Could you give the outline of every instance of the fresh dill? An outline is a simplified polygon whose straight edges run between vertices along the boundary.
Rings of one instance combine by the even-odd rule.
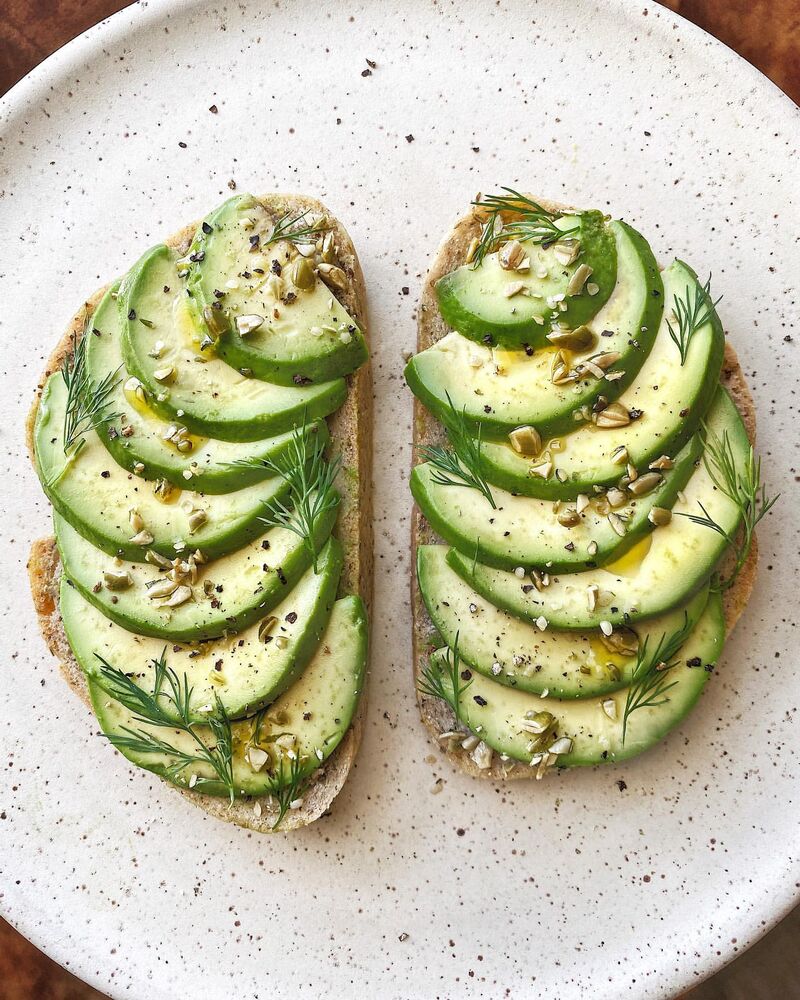
[[[268,527],[283,527],[300,537],[311,558],[315,574],[318,568],[318,551],[316,537],[320,520],[339,505],[341,498],[333,485],[342,464],[340,454],[328,462],[324,455],[325,443],[315,429],[304,422],[302,426],[293,430],[292,439],[287,451],[276,459],[245,460],[233,464],[251,467],[256,464],[283,478],[289,486],[288,504],[278,498],[265,503],[265,513],[260,519]]]
[[[159,659],[152,661],[155,671],[154,691],[149,692],[135,683],[127,674],[112,665],[97,653],[103,688],[110,697],[132,713],[134,722],[140,726],[147,726],[184,733],[195,744],[192,750],[181,749],[144,728],[121,727],[121,734],[111,734],[106,737],[115,747],[140,754],[159,754],[171,759],[165,768],[165,777],[175,781],[185,769],[200,764],[209,765],[217,778],[196,777],[192,786],[201,791],[203,785],[219,780],[224,786],[233,805],[235,796],[232,760],[233,754],[231,724],[222,704],[215,691],[215,713],[210,713],[205,723],[211,731],[213,742],[210,746],[199,733],[197,724],[192,721],[191,703],[192,691],[185,673],[182,679],[166,664],[166,646]],[[164,710],[163,699],[174,711]]]
[[[120,382],[119,369],[106,375],[99,383],[89,376],[86,359],[86,347],[90,333],[88,319],[81,338],[73,343],[73,351],[62,361],[61,374],[67,391],[63,435],[63,450],[65,455],[74,457],[78,454],[85,443],[85,435],[120,415],[109,411],[109,398]]]
[[[309,210],[293,217],[288,212],[281,216],[275,224],[266,239],[262,240],[260,245],[264,247],[279,241],[285,241],[295,244],[302,244],[312,242],[322,233],[331,228],[317,220],[310,224],[303,222],[309,214]]]
[[[458,651],[459,634],[457,632],[453,648],[447,648],[443,658],[444,662],[441,667],[429,659],[418,682],[418,691],[423,695],[441,700],[448,704],[454,714],[456,723],[462,722],[460,703],[462,696],[472,683],[471,672],[461,670],[461,661]],[[445,681],[444,674],[448,677]]]
[[[284,779],[281,768],[269,786],[269,793],[278,803],[279,810],[278,815],[272,827],[273,830],[277,829],[284,818],[292,803],[299,798],[307,773],[300,754],[296,752],[290,761],[289,776]]]
[[[482,447],[482,433],[479,427],[476,437],[472,434],[466,420],[464,411],[459,412],[453,403],[448,392],[447,397],[451,415],[445,419],[452,447],[438,445],[422,446],[419,450],[423,459],[433,467],[432,481],[440,485],[462,486],[478,490],[486,498],[493,510],[497,508],[491,489],[483,470]]]
[[[735,554],[734,567],[726,578],[718,577],[713,584],[716,590],[725,591],[733,585],[748,557],[752,544],[756,527],[778,500],[780,495],[768,496],[766,487],[761,478],[761,459],[756,457],[751,444],[748,449],[747,457],[742,467],[738,467],[727,431],[720,437],[704,424],[705,442],[704,465],[713,483],[740,511],[741,531],[733,535],[711,516],[704,505],[699,501],[700,514],[678,512],[696,524],[707,527],[721,535]]]
[[[667,694],[679,681],[669,679],[670,672],[677,662],[675,656],[693,628],[686,613],[684,625],[679,629],[670,635],[663,634],[654,648],[649,648],[649,637],[645,638],[638,652],[623,712],[622,741],[624,746],[630,716],[639,709],[659,707],[669,701]]]
[[[559,214],[548,211],[528,197],[508,187],[501,187],[505,194],[488,196],[471,204],[486,210],[487,214],[478,243],[472,258],[472,269],[479,267],[487,253],[493,252],[500,243],[512,240],[545,246],[574,235],[580,228],[579,224],[565,230],[556,225]],[[504,223],[503,212],[513,214],[514,218]]]
[[[669,317],[666,324],[671,338],[678,349],[682,366],[685,364],[691,339],[695,332],[707,323],[722,296],[713,301],[711,297],[711,275],[701,288],[694,280],[686,290],[684,297],[674,294],[672,307],[677,325],[677,329]]]

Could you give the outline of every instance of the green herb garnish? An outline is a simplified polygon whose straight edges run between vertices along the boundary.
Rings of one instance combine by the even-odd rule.
[[[488,214],[472,259],[472,269],[479,267],[485,256],[496,249],[500,243],[512,240],[546,246],[577,233],[580,228],[579,224],[563,231],[556,224],[556,220],[561,217],[558,213],[549,212],[536,202],[524,195],[508,187],[502,187],[503,195],[491,195],[472,204],[486,210]],[[517,216],[504,225],[502,217],[502,212],[513,213]]]
[[[419,452],[423,459],[435,468],[431,478],[437,484],[472,488],[478,490],[487,500],[493,509],[497,509],[491,489],[483,471],[482,448],[482,432],[480,426],[476,436],[473,436],[467,423],[464,411],[458,412],[447,392],[447,398],[450,409],[450,417],[445,420],[452,447],[436,445],[420,447]]]
[[[279,241],[285,241],[295,244],[309,243],[321,233],[331,228],[320,220],[309,225],[303,223],[311,210],[307,210],[296,217],[287,212],[274,224],[270,234],[259,244],[263,247]]]
[[[105,692],[133,714],[135,723],[185,733],[195,744],[194,752],[181,749],[147,730],[123,726],[121,731],[124,735],[107,735],[108,742],[120,749],[127,749],[134,753],[162,755],[172,759],[165,769],[165,776],[174,781],[186,768],[199,764],[209,765],[217,779],[196,776],[194,787],[202,791],[202,785],[219,780],[227,790],[232,805],[235,798],[232,759],[232,735],[230,722],[221,701],[215,691],[215,713],[210,713],[205,723],[211,731],[215,743],[209,746],[198,732],[198,726],[193,721],[190,707],[192,691],[185,673],[182,679],[166,664],[166,646],[159,659],[152,661],[155,671],[155,681],[152,693],[137,685],[127,674],[111,665],[100,654],[94,653],[101,665],[100,672]],[[175,714],[166,711],[161,701],[171,706]]]
[[[668,701],[667,692],[679,682],[669,679],[669,673],[677,662],[674,658],[692,630],[688,615],[686,613],[683,627],[670,635],[663,634],[654,649],[649,649],[648,637],[645,638],[637,654],[637,660],[631,678],[623,713],[622,743],[625,743],[628,722],[632,713],[643,708],[653,708],[662,705]]]
[[[462,678],[460,657],[458,651],[459,634],[457,632],[452,650],[448,648],[444,655],[444,665],[440,667],[436,665],[429,659],[418,682],[418,691],[425,696],[439,699],[448,704],[454,714],[456,723],[462,722],[460,706],[460,699],[472,683],[471,672],[467,678]],[[443,678],[445,673],[448,681]]]
[[[86,350],[87,338],[90,334],[88,318],[82,336],[77,342],[73,338],[73,351],[63,359],[61,373],[67,392],[63,436],[63,449],[66,456],[75,457],[83,447],[87,433],[118,417],[120,413],[108,412],[109,398],[120,382],[119,369],[107,375],[98,383],[89,377],[86,361]]]
[[[668,317],[667,324],[670,336],[679,351],[682,366],[685,364],[691,339],[694,333],[708,322],[716,305],[721,301],[722,295],[712,302],[710,291],[711,275],[701,288],[693,281],[687,289],[684,298],[675,293],[673,300],[673,308],[677,324],[677,330]]]
[[[772,508],[781,494],[769,497],[765,485],[761,479],[761,459],[755,457],[753,446],[749,446],[747,458],[742,469],[738,467],[727,431],[720,437],[704,424],[705,444],[704,465],[713,483],[739,509],[742,529],[740,534],[732,535],[713,518],[702,503],[697,501],[702,514],[676,512],[681,516],[689,518],[693,523],[710,528],[722,536],[735,553],[735,565],[727,578],[723,579],[718,575],[714,582],[714,590],[725,591],[733,585],[748,557],[757,525]]]

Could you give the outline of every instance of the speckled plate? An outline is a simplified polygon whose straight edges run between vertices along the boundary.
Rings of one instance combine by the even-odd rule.
[[[650,3],[509,0],[203,3],[171,1],[136,5],[90,31],[47,60],[0,103],[0,239],[3,475],[2,742],[5,771],[0,810],[0,906],[4,915],[50,955],[115,998],[257,998],[667,997],[707,976],[775,923],[800,896],[797,630],[797,374],[800,348],[789,326],[797,310],[798,110],[757,72],[701,31]],[[320,196],[347,223],[361,254],[371,299],[376,405],[375,483],[377,579],[369,718],[359,764],[329,817],[297,835],[263,838],[214,820],[110,750],[87,711],[67,692],[38,633],[24,574],[29,541],[48,530],[49,512],[24,455],[21,426],[45,357],[82,297],[125,268],[149,245],[228,196],[233,181],[238,190],[296,189]],[[475,192],[505,183],[622,214],[649,236],[660,259],[683,256],[725,296],[720,311],[755,392],[767,477],[785,496],[761,533],[762,563],[758,588],[697,711],[669,740],[637,762],[501,788],[467,779],[436,758],[418,719],[411,683],[407,592],[411,397],[402,384],[402,352],[413,348],[418,285],[438,241]]]

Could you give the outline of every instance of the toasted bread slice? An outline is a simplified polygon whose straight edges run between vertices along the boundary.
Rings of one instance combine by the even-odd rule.
[[[333,447],[341,453],[343,468],[349,472],[337,482],[342,496],[336,531],[343,544],[345,558],[339,592],[360,594],[369,609],[372,591],[372,525],[370,492],[371,438],[371,375],[368,363],[347,378],[349,394],[343,406],[328,419]],[[62,673],[70,687],[89,706],[88,691],[84,676],[71,652],[58,608],[60,562],[54,538],[50,537],[34,542],[28,565],[32,593],[43,636],[53,655],[60,661]],[[325,814],[341,789],[354,763],[361,737],[367,692],[363,693],[349,732],[304,794],[302,808],[289,811],[280,825],[281,832],[303,827]],[[286,213],[324,212],[332,222],[340,264],[349,279],[347,291],[341,293],[342,303],[366,333],[366,289],[356,251],[346,230],[317,199],[302,196],[277,194],[260,197],[260,201],[278,217]],[[277,816],[271,799],[260,800],[256,810],[253,803],[241,799],[231,806],[227,800],[186,790],[178,790],[205,811],[221,819],[260,832],[270,832]],[[77,313],[48,360],[26,427],[29,452],[33,460],[33,429],[42,388],[49,374],[58,369],[81,335],[87,315],[92,315],[106,288],[96,291]],[[192,223],[164,242],[182,253],[187,251],[199,223]]]
[[[474,208],[459,220],[440,247],[431,265],[423,287],[418,316],[417,352],[423,351],[444,337],[449,331],[438,310],[435,286],[438,279],[464,263],[471,240],[480,235],[481,223],[479,210]],[[755,410],[751,394],[733,347],[726,343],[721,381],[731,396],[743,419],[751,443],[755,444]],[[419,588],[415,571],[412,567],[411,582],[411,598],[413,618],[413,644],[412,659],[415,690],[431,649],[427,639],[433,628]],[[757,546],[754,540],[749,557],[734,585],[723,595],[727,632],[731,632],[749,600],[757,573]],[[523,764],[503,763],[495,753],[491,768],[480,770],[468,754],[443,751],[454,765],[473,776],[498,780],[511,780],[535,777],[535,769]],[[442,427],[419,400],[414,401],[414,465],[419,462],[420,449],[432,445],[446,443],[446,435]],[[441,750],[437,736],[453,728],[454,718],[449,707],[443,702],[417,694],[421,718]],[[422,545],[441,541],[415,507],[412,518],[412,554]],[[537,198],[537,202],[546,210],[561,213],[571,209],[567,206]]]

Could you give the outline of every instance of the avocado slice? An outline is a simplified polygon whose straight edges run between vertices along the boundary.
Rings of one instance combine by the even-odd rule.
[[[258,796],[270,794],[276,778],[285,781],[291,763],[276,746],[275,739],[282,734],[297,737],[292,747],[300,763],[301,774],[308,775],[321,766],[341,742],[351,724],[363,686],[367,655],[367,627],[365,610],[360,598],[351,596],[335,602],[326,628],[314,655],[297,681],[273,702],[266,714],[231,723],[233,751],[232,761],[234,789],[237,796]],[[156,728],[141,722],[90,678],[89,689],[94,709],[104,735],[124,736],[127,729],[140,730],[166,740],[174,747],[193,755],[197,750],[188,734]],[[147,754],[121,746],[120,750],[133,764],[151,771],[184,788],[191,787],[204,794],[227,795],[227,791],[207,764],[194,764],[176,772],[168,767],[173,761],[167,754]],[[252,744],[267,753],[268,761],[260,771],[251,766],[249,748]],[[209,745],[213,745],[213,735],[208,727],[196,726],[196,733]],[[183,665],[168,651],[167,662],[182,677]],[[111,664],[125,670],[124,663]]]
[[[236,369],[249,369],[255,377],[282,385],[306,385],[328,381],[351,373],[367,360],[368,354],[363,332],[332,292],[313,271],[313,261],[306,261],[287,240],[266,244],[276,221],[259,202],[248,193],[230,198],[206,218],[198,230],[189,254],[190,269],[186,278],[201,317],[206,309],[214,310],[216,323],[223,322],[225,329],[217,343],[217,354]],[[256,317],[261,324],[250,332],[241,333],[241,317]],[[271,289],[279,277],[283,293],[276,298]]]
[[[118,562],[96,548],[58,514],[54,512],[54,527],[64,573],[74,587],[105,616],[128,631],[176,642],[197,641],[240,631],[263,617],[290,593],[311,564],[311,556],[301,539],[289,529],[276,527],[237,550],[208,564],[198,565],[196,582],[189,585],[193,597],[175,607],[165,606],[163,599],[150,598],[150,587],[168,580],[164,570],[149,562]],[[330,510],[317,520],[314,543],[318,552],[328,538],[336,519],[336,510]],[[114,578],[131,581],[119,589]],[[106,571],[111,574],[110,583],[103,582]]]
[[[567,353],[572,366],[602,352],[620,355],[609,371],[623,374],[610,381],[587,374],[575,383],[556,385],[550,380],[557,347],[543,347],[529,355],[525,351],[496,349],[475,344],[454,332],[411,359],[404,372],[411,390],[435,416],[447,424],[452,418],[451,403],[473,429],[481,428],[484,436],[503,435],[522,425],[534,425],[543,438],[574,431],[576,424],[572,414],[583,406],[591,407],[600,394],[612,401],[632,383],[651,349],[660,323],[664,299],[662,278],[651,249],[644,238],[627,224],[616,221],[609,224],[617,249],[616,283],[607,302],[588,324],[593,339],[586,350]]]
[[[491,489],[495,508],[478,489],[443,481],[436,467],[424,462],[413,470],[410,483],[413,495],[427,521],[447,542],[466,555],[479,560],[486,566],[515,570],[519,567],[537,567],[553,573],[575,571],[591,565],[600,565],[618,558],[655,527],[648,516],[653,507],[671,508],[679,493],[690,479],[702,449],[702,440],[696,434],[676,457],[672,468],[665,471],[658,485],[643,495],[636,495],[638,480],[618,492],[624,501],[614,509],[609,507],[607,498],[590,492],[585,500],[587,507],[579,514],[576,504],[559,504],[556,509],[551,501],[515,495],[497,487]]]
[[[88,376],[97,385],[111,373],[118,372],[118,381],[108,397],[106,412],[117,415],[99,431],[102,442],[119,465],[149,480],[161,478],[183,489],[188,485],[203,493],[227,493],[267,478],[271,474],[263,463],[279,460],[292,443],[292,431],[253,442],[238,443],[219,441],[186,433],[182,422],[164,420],[149,406],[147,393],[135,378],[131,384],[124,366],[121,343],[122,319],[117,302],[118,282],[107,291],[93,315],[88,331],[85,356]],[[313,423],[314,432],[328,440],[327,424],[321,420]]]
[[[574,328],[587,323],[609,299],[615,285],[617,269],[617,251],[614,239],[600,211],[589,211],[574,215],[564,216],[555,221],[558,227],[580,242],[580,251],[576,260],[567,266],[559,262],[554,246],[521,241],[531,266],[525,271],[508,270],[501,267],[501,251],[486,255],[480,265],[466,264],[438,279],[436,290],[440,313],[448,326],[471,340],[491,346],[520,347],[526,345],[534,348],[546,345],[551,317]],[[584,264],[592,269],[589,279],[576,294],[568,294],[568,286],[573,275]],[[595,295],[589,294],[588,284],[597,287]],[[512,286],[520,288],[518,292],[509,295]]]
[[[724,646],[725,628],[720,595],[713,593],[702,616],[677,655],[677,664],[665,675],[674,686],[665,694],[663,703],[653,707],[643,707],[630,713],[624,745],[622,740],[623,718],[628,688],[599,697],[563,701],[541,697],[500,685],[477,673],[472,675],[471,682],[459,699],[461,716],[466,726],[494,750],[514,760],[527,763],[537,759],[536,737],[523,729],[523,723],[538,713],[547,712],[553,716],[556,736],[569,738],[572,750],[557,757],[557,767],[587,766],[629,759],[652,747],[681,722],[696,703]],[[432,657],[433,670],[442,671],[445,651],[439,650]],[[452,697],[452,685],[446,669],[442,672],[442,683]]]
[[[342,550],[339,541],[330,538],[321,555],[317,574],[310,568],[269,614],[239,633],[200,643],[187,644],[169,641],[166,647],[168,664],[181,677],[186,676],[190,690],[188,704],[193,721],[204,721],[203,707],[215,701],[215,692],[231,719],[250,714],[274,700],[298,678],[313,655],[329,619],[342,567]],[[151,691],[154,681],[154,664],[165,649],[165,638],[149,638],[120,628],[86,600],[64,576],[60,590],[61,613],[73,653],[88,678],[103,686],[99,656],[129,674],[139,686]]]
[[[55,509],[94,545],[113,555],[134,561],[144,561],[148,548],[170,558],[199,549],[207,559],[213,559],[237,549],[264,531],[260,517],[267,502],[286,497],[289,486],[280,475],[224,495],[205,495],[192,491],[174,491],[166,497],[156,494],[155,485],[129,473],[116,464],[94,431],[88,432],[79,451],[65,458],[62,445],[65,407],[67,392],[61,373],[56,371],[48,380],[42,394],[34,428],[34,446],[37,470],[44,490]],[[198,509],[205,513],[206,521],[192,531],[193,515]],[[143,522],[143,529],[136,528],[130,511],[136,511]]]
[[[124,278],[119,297],[123,325],[122,348],[126,369],[143,383],[151,408],[168,419],[177,419],[193,433],[228,441],[252,441],[279,434],[300,423],[323,417],[339,409],[347,395],[343,378],[311,386],[281,386],[241,374],[214,354],[214,343],[202,348],[204,326],[198,321],[191,290],[185,288],[176,252],[161,244],[148,251]]]
[[[461,660],[474,670],[497,683],[531,693],[559,698],[583,698],[602,695],[627,686],[636,663],[635,644],[657,643],[662,635],[670,635],[688,624],[692,627],[700,617],[708,598],[708,586],[703,587],[687,605],[653,619],[637,622],[634,629],[618,629],[608,638],[600,630],[560,631],[549,628],[542,630],[493,606],[461,579],[446,562],[446,546],[419,546],[417,554],[417,570],[420,589],[430,617],[444,644],[458,650]]]
[[[599,428],[590,421],[561,439],[559,450],[549,452],[555,467],[553,473],[546,479],[532,471],[544,461],[544,454],[531,459],[517,454],[507,441],[485,441],[482,451],[485,475],[491,481],[512,492],[549,499],[572,498],[596,485],[612,485],[619,477],[621,465],[615,459],[625,447],[629,461],[641,472],[663,455],[673,456],[697,429],[713,398],[718,385],[724,351],[724,332],[715,310],[710,308],[708,321],[691,336],[685,364],[681,366],[679,352],[670,335],[668,323],[675,325],[672,309],[675,299],[702,294],[695,271],[682,262],[676,260],[664,273],[665,312],[652,349],[633,383],[617,401],[630,413],[637,416],[627,425],[615,428]]]
[[[728,547],[726,539],[709,527],[692,522],[686,514],[701,514],[700,503],[729,536],[734,536],[740,522],[740,508],[715,485],[704,463],[699,464],[673,508],[671,523],[658,528],[616,564],[553,577],[549,586],[539,593],[529,579],[520,579],[512,572],[490,568],[451,548],[446,561],[470,586],[497,607],[528,620],[546,619],[550,627],[562,629],[597,628],[602,620],[615,625],[653,617],[687,602],[709,578]],[[736,466],[741,467],[748,461],[750,443],[739,413],[724,388],[719,388],[706,423],[719,438],[726,431]],[[587,590],[595,585],[600,593],[595,610],[587,610]]]

